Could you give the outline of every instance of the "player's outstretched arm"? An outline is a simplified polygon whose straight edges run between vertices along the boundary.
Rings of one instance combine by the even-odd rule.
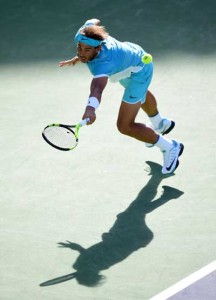
[[[79,62],[80,60],[78,56],[73,57],[72,59],[64,61],[59,62],[59,67],[68,66],[72,66],[73,64],[73,66]]]
[[[93,78],[90,88],[90,94],[88,100],[88,101],[83,117],[83,119],[90,119],[90,122],[89,120],[88,125],[92,124],[94,123],[96,119],[96,115],[95,112],[99,105],[100,104],[103,91],[106,86],[108,79],[108,77],[104,76],[106,77]]]

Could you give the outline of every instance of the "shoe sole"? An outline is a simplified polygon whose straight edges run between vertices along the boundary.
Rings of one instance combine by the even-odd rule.
[[[181,148],[178,156],[181,156],[184,150],[184,146],[181,142],[180,145]]]
[[[169,128],[161,134],[163,135],[168,134],[171,130],[172,132],[172,130],[175,126],[175,122],[171,120],[171,124]]]
[[[178,156],[179,158],[182,154],[184,150],[184,146],[181,142],[180,146],[181,148]],[[172,173],[178,168],[180,162],[179,161],[178,159],[176,165],[176,166],[173,172]]]
[[[177,159],[175,167],[172,171],[173,172],[163,173],[164,175],[168,175],[174,173],[174,171],[178,168],[179,164],[179,160]],[[180,150],[178,156],[178,158],[181,156],[184,150],[184,146],[181,142],[180,144]]]

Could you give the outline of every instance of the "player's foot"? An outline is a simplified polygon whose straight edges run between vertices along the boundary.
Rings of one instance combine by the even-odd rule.
[[[167,134],[175,127],[175,123],[174,121],[169,119],[163,118],[161,122],[160,121],[160,125],[159,128],[154,128],[152,124],[147,124],[147,126],[153,129],[158,133],[163,135]],[[153,147],[153,144],[147,143],[145,143],[146,147]]]
[[[162,135],[167,134],[175,127],[175,123],[174,121],[169,119],[163,118],[161,122],[160,123],[159,128],[154,128],[154,129],[157,133],[162,134]]]
[[[166,151],[162,151],[163,153],[163,158],[164,162],[162,170],[162,174],[169,174],[174,172],[177,168],[179,164],[179,159],[178,161],[179,156],[183,153],[184,147],[185,146],[181,143],[175,140],[172,140],[173,146],[170,150]]]

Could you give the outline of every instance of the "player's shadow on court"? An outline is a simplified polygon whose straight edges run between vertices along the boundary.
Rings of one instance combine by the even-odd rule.
[[[104,276],[100,275],[100,271],[105,270],[127,258],[131,254],[139,249],[147,246],[153,240],[153,233],[146,223],[146,215],[162,205],[173,199],[177,199],[184,193],[177,189],[167,186],[163,186],[163,193],[159,198],[154,200],[157,193],[158,186],[165,177],[161,173],[161,166],[152,162],[146,162],[150,167],[150,178],[147,184],[140,192],[136,198],[125,211],[117,215],[117,219],[109,232],[102,234],[102,241],[86,249],[76,243],[69,242],[64,243],[60,242],[59,246],[78,251],[79,255],[73,266],[76,272],[50,280],[41,284],[41,286],[52,285],[74,278],[79,282],[77,283],[87,286],[96,286],[103,282]]]

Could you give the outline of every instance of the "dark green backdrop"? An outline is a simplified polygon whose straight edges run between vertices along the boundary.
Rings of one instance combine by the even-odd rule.
[[[76,31],[86,19],[94,17],[99,18],[106,27],[110,34],[121,40],[129,40],[143,46],[147,51],[151,51],[154,55],[162,53],[166,51],[185,51],[197,54],[215,51],[216,41],[215,43],[216,21],[215,15],[216,7],[216,1],[212,0],[207,1],[193,0],[152,0],[148,1],[144,0],[135,0],[131,1],[119,0],[95,0],[91,1],[87,0],[63,0],[59,1],[55,0],[0,0],[0,59],[1,63],[30,61],[65,58],[74,54],[73,37]]]

